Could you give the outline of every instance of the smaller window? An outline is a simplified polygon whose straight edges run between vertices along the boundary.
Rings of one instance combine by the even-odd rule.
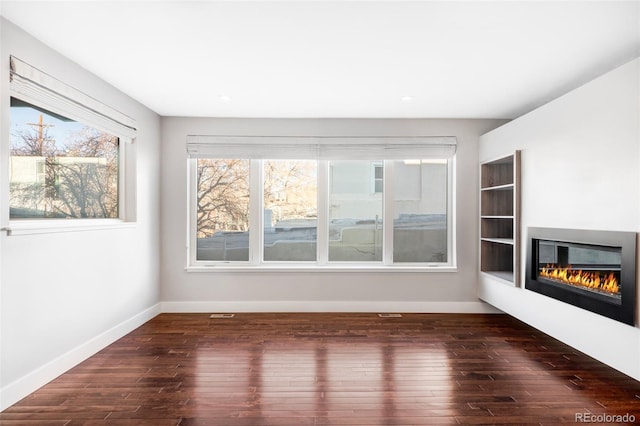
[[[124,226],[124,222],[135,222],[135,164],[125,158],[136,137],[136,123],[132,118],[21,60],[10,55],[9,163],[7,193],[9,200],[9,210],[2,214],[3,221],[8,215],[9,223],[4,223],[8,235],[20,235],[86,229],[105,229]]]
[[[59,218],[119,218],[119,139],[115,136],[57,114],[52,113],[20,100],[11,97],[10,119],[11,123],[10,192],[10,219]]]

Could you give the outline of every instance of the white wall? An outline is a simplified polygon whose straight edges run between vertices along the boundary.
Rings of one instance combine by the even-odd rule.
[[[524,284],[527,249],[527,227],[550,227],[640,232],[640,194],[638,188],[640,181],[640,59],[636,59],[564,96],[483,136],[480,143],[480,161],[499,157],[516,149],[522,149],[522,206],[521,227],[522,281]],[[594,357],[640,380],[640,330],[520,288],[509,287],[481,274],[479,293],[483,300]]]
[[[0,186],[8,188],[9,118],[9,55],[13,55],[50,74],[134,118],[138,126],[138,136],[134,148],[134,157],[128,160],[136,162],[137,198],[137,223],[135,227],[122,229],[12,236],[0,232],[0,331],[0,409],[6,407],[155,314],[159,307],[159,132],[160,120],[157,115],[50,49],[9,22],[1,20],[0,68],[1,93],[0,114],[1,118]],[[8,215],[5,196],[2,208],[4,225]]]
[[[487,308],[477,299],[477,192],[478,136],[504,122],[495,120],[303,119],[224,119],[202,118],[162,118],[162,250],[161,277],[163,308],[168,311],[363,311],[478,311]],[[457,272],[410,273],[350,272],[186,272],[187,208],[187,160],[185,144],[187,134],[262,135],[395,135],[456,135],[459,145],[456,161],[457,187]]]

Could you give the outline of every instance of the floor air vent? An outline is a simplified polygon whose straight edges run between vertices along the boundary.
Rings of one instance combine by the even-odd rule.
[[[381,318],[401,318],[402,316],[402,314],[396,313],[380,313],[377,315]]]
[[[215,313],[210,315],[210,318],[232,318],[236,315],[232,313]]]

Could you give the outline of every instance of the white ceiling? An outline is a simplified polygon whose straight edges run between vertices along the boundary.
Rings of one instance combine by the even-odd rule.
[[[0,14],[42,41],[158,113],[167,116],[262,117],[397,117],[514,118],[640,55],[640,1],[500,1],[388,1],[384,2],[350,1],[70,1],[1,1]]]

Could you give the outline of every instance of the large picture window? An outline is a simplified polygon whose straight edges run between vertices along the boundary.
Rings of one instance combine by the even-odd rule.
[[[309,266],[314,268],[387,267],[431,267],[454,266],[452,189],[453,185],[453,153],[451,149],[432,153],[433,147],[422,150],[411,144],[406,149],[407,159],[400,159],[405,153],[400,146],[378,148],[361,144],[354,146],[331,144],[326,149],[320,144],[267,144],[262,140],[257,144],[248,143],[245,137],[235,144],[232,137],[221,137],[222,143],[211,143],[218,138],[193,137],[188,147],[190,157],[190,266],[265,267]],[[412,157],[417,154],[430,158]]]

